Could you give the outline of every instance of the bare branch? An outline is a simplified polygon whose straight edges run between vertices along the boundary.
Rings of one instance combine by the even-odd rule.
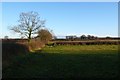
[[[18,21],[19,23],[20,24],[11,28],[13,29],[10,29],[17,33],[21,33],[19,34],[24,35],[29,39],[31,39],[31,37],[32,35],[37,33],[40,29],[42,27],[44,27],[45,21],[46,20],[40,20],[39,14],[36,12],[30,11],[32,12],[22,13],[21,13],[19,17],[20,17]]]

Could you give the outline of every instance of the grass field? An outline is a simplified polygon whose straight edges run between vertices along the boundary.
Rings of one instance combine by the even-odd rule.
[[[36,51],[36,52],[28,54],[21,56],[17,56],[13,59],[13,63],[9,66],[3,69],[3,78],[71,78],[69,79],[76,78],[100,78],[108,80],[111,78],[117,78],[118,74],[118,45],[74,45],[76,46],[69,45],[65,45],[63,46],[57,46],[53,47],[47,46],[41,50]]]

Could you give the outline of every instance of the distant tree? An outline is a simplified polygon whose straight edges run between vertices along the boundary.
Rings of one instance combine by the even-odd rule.
[[[52,39],[55,39],[53,40],[57,39],[57,37],[54,33],[52,29],[50,32],[52,35]]]
[[[91,39],[95,39],[95,36],[91,36]]]
[[[66,39],[69,40],[74,40],[78,37],[76,35],[72,35],[70,36],[66,36]]]
[[[86,39],[86,36],[85,35],[81,35],[80,39],[81,38],[82,39]]]
[[[91,35],[87,35],[87,38],[90,39],[91,39]]]
[[[38,31],[38,37],[40,40],[41,41],[46,44],[46,42],[47,44],[50,39],[51,41],[53,37],[50,31],[46,29],[40,29],[42,30]]]
[[[8,39],[9,37],[8,36],[4,36],[4,39]]]
[[[24,39],[24,36],[21,36],[21,39]]]
[[[112,37],[107,36],[106,39],[110,39]]]
[[[25,36],[29,39],[27,40],[30,41],[32,37],[32,35],[37,34],[37,32],[41,29],[39,28],[44,27],[45,20],[40,20],[39,14],[36,12],[30,11],[32,12],[25,12],[27,13],[23,12],[20,14],[20,18],[18,22],[20,23],[18,24],[20,25],[14,26],[10,29],[17,33],[21,33],[20,34]]]

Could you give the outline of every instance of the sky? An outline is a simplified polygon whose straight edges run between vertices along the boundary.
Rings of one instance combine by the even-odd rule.
[[[21,12],[28,12],[33,11],[38,12],[41,19],[45,19],[46,21],[45,26],[49,29],[53,31],[56,36],[60,36],[75,35],[80,36],[83,34],[88,35],[88,34],[102,37],[109,36],[114,37],[118,36],[118,3],[116,2],[3,2],[2,5],[2,20],[0,24],[2,24],[2,36],[0,33],[0,37],[4,38],[4,36],[9,36],[9,38],[19,38],[20,36],[12,31],[8,29],[11,27],[9,26],[13,26],[18,24],[19,16]]]
[[[29,2],[27,1],[32,2],[119,2],[119,0],[0,0],[3,2]]]

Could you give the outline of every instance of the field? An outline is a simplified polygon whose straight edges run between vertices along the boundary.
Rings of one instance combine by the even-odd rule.
[[[109,79],[117,78],[118,74],[118,45],[61,45],[57,46],[47,46],[42,49],[43,50],[38,50],[34,52],[20,56],[17,56],[13,58],[13,62],[7,67],[3,69],[3,78],[68,78],[72,79],[83,78],[93,78],[111,80]]]

